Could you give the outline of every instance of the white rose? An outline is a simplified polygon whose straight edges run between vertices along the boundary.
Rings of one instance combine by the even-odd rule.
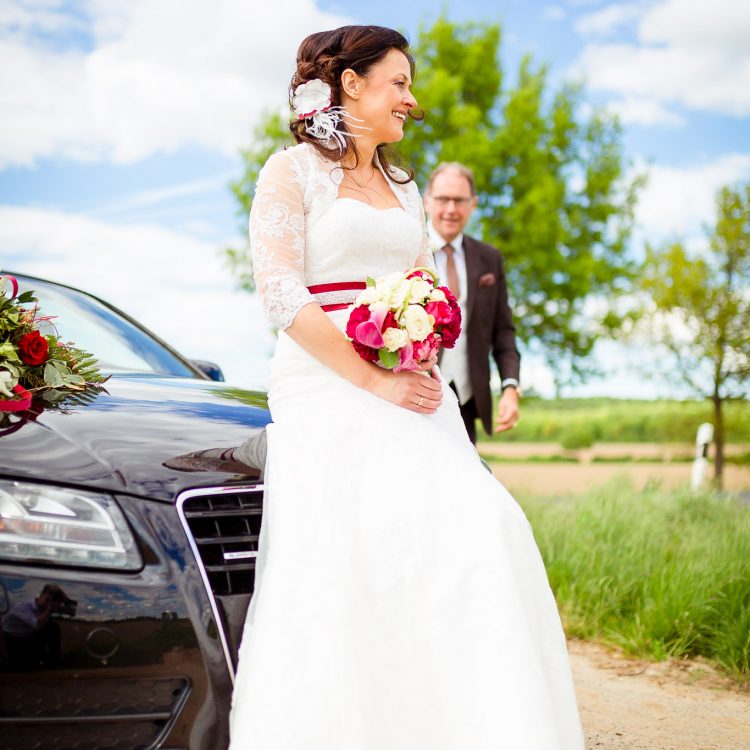
[[[384,345],[390,352],[394,352],[407,344],[409,340],[409,336],[405,330],[397,328],[388,328],[383,334]]]
[[[406,300],[410,290],[411,282],[405,279],[403,279],[392,291],[390,299],[390,305],[392,309],[397,309],[401,308]]]
[[[421,278],[417,277],[411,280],[410,302],[420,302],[426,298],[427,298],[431,291],[432,287],[428,282]]]
[[[382,290],[383,296],[389,296],[392,292],[403,280],[403,274],[399,272],[396,272],[379,277],[376,282],[376,287],[381,290]]]
[[[381,300],[381,294],[376,287],[372,286],[373,287],[368,287],[359,294],[356,301],[356,305],[369,305],[377,302]]]
[[[402,325],[404,325],[409,336],[412,341],[423,341],[429,334],[433,332],[434,319],[419,305],[409,305],[401,318]]]
[[[314,79],[298,86],[295,91],[292,104],[294,112],[300,117],[306,116],[325,109],[331,105],[331,90],[330,85],[318,79]]]
[[[376,288],[381,298],[390,308],[392,305],[392,299],[395,291],[403,280],[403,274],[399,273],[393,273],[378,278],[376,282]]]
[[[431,292],[429,297],[430,301],[438,301],[445,302],[447,299],[443,291],[439,289],[435,289]]]

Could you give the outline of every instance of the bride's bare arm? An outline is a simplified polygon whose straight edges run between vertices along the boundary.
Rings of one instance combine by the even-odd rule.
[[[290,152],[279,152],[270,158],[260,173],[250,216],[250,242],[256,286],[266,312],[273,323],[318,360],[349,381],[387,400],[420,413],[431,413],[439,407],[442,391],[438,376],[429,378],[417,373],[393,373],[362,360],[342,333],[330,320],[307,289],[304,278],[305,222],[303,191],[306,178],[304,163],[297,162]],[[424,363],[427,368],[435,363]]]

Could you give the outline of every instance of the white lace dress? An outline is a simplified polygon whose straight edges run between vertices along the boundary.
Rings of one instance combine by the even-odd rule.
[[[337,199],[341,174],[305,143],[271,157],[261,173],[251,215],[251,238],[256,282],[267,312],[280,330],[268,392],[271,411],[264,511],[255,591],[247,616],[230,719],[233,750],[582,750],[583,739],[561,621],[529,523],[517,503],[483,466],[467,437],[453,392],[444,384],[444,401],[435,415],[418,415],[359,389],[310,356],[283,332],[300,308],[311,301],[308,285],[357,280],[412,266],[425,241],[424,215],[416,185],[391,185],[403,206],[381,211],[351,199]],[[350,309],[328,314],[342,331]]]

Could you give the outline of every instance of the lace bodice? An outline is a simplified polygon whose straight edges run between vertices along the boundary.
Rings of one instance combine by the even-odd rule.
[[[315,284],[360,280],[411,267],[420,253],[429,252],[422,201],[415,183],[399,184],[386,179],[403,207],[380,210],[354,199],[337,197],[343,174],[339,164],[327,161],[310,145],[304,143],[271,156],[260,172],[250,215],[250,245],[256,286],[267,315],[280,330],[287,328],[301,308],[314,300],[307,287]]]

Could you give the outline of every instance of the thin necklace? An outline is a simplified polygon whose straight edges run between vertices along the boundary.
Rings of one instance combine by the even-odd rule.
[[[377,170],[373,167],[372,169],[372,173],[365,183],[363,184],[358,181],[352,176],[351,172],[347,171],[346,174],[359,188],[365,199],[370,203],[372,203],[371,197],[364,191],[367,190],[372,192],[379,196],[385,203],[391,203],[386,196],[385,196],[379,191],[373,187],[369,187],[369,183],[373,180]]]
[[[372,171],[370,177],[366,180],[364,184],[360,183],[353,175],[351,171],[347,171],[346,173],[349,177],[356,185],[362,189],[366,189],[369,184],[374,178],[376,170],[372,166]]]

